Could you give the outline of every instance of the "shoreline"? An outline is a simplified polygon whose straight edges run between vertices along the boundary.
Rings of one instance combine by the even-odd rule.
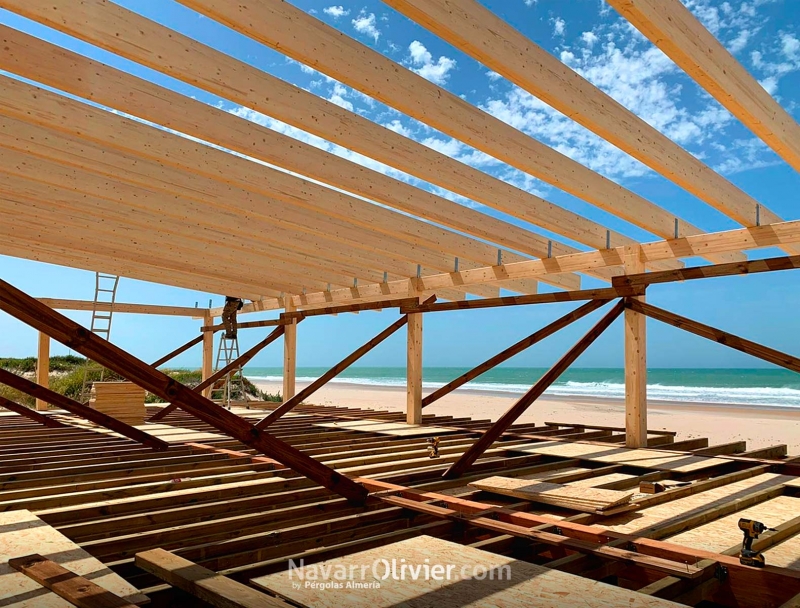
[[[789,455],[800,455],[800,408],[653,400],[648,407],[648,428],[652,430],[668,430],[677,432],[676,441],[701,437],[707,437],[711,446],[745,439],[749,450],[787,443]],[[574,397],[545,395],[538,400],[519,418],[518,422],[553,422],[623,427],[625,414],[624,400],[605,397]],[[342,407],[367,408],[383,411],[406,411],[406,387],[357,384],[342,381],[327,384],[308,399],[309,403]],[[425,413],[497,420],[521,395],[501,391],[457,389],[425,409]],[[282,382],[251,379],[259,389],[273,393],[282,391]],[[308,386],[310,382],[297,382],[298,391]],[[436,390],[423,388],[423,396]]]

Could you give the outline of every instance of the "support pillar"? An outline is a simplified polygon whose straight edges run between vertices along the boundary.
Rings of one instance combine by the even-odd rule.
[[[282,399],[285,402],[295,396],[296,392],[296,360],[297,338],[297,321],[292,319],[292,323],[285,325],[284,346],[283,380]],[[296,308],[292,301],[291,296],[286,296],[285,301],[285,312],[294,312]]]
[[[43,332],[39,332],[38,339],[38,347],[36,371],[36,381],[41,387],[49,388],[50,356],[50,337]],[[36,410],[41,411],[46,411],[49,407],[48,403],[40,399],[36,399],[35,406]]]
[[[421,424],[422,420],[422,360],[423,338],[423,313],[408,314],[407,335],[407,424]],[[410,291],[410,295],[418,295],[419,291]]]
[[[646,336],[646,316],[630,309],[626,309],[624,314],[625,372],[626,444],[628,448],[646,447],[647,443]],[[640,245],[625,247],[624,260],[624,274],[636,274],[646,272]],[[645,298],[642,296],[634,298],[643,302]]]
[[[202,381],[206,381],[213,373],[213,361],[214,331],[205,331],[203,334],[203,340],[201,378]],[[214,319],[209,312],[204,312],[203,327],[212,327]],[[209,386],[201,392],[204,397],[209,398],[212,386]]]

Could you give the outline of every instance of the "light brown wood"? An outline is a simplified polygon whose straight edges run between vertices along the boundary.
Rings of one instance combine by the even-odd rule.
[[[113,313],[126,313],[150,315],[180,316],[193,318],[202,316],[205,309],[186,307],[114,302]],[[94,306],[99,310],[108,310],[110,306],[101,302],[96,303],[92,301],[48,298],[36,298],[41,302],[48,306],[57,310],[69,310],[92,311]]]
[[[136,554],[135,562],[138,567],[157,576],[164,581],[193,595],[218,608],[288,608],[285,602],[259,592],[248,586],[221,575],[162,549],[154,549]]]
[[[144,424],[145,416],[145,390],[129,382],[93,382],[90,399],[88,404],[91,408],[122,421],[135,426]]]
[[[693,194],[713,207],[745,226],[757,226],[757,201],[602,91],[583,77],[474,0],[455,2],[447,0],[387,0],[387,3],[493,70]],[[664,237],[674,232],[674,219],[662,210],[657,210],[661,231],[656,233]],[[777,215],[762,205],[760,211],[762,222],[781,221]],[[639,203],[638,210],[654,212]],[[187,4],[204,3],[208,0],[193,0]],[[699,40],[694,40],[696,46],[703,46]]]
[[[207,381],[211,376],[213,372],[214,340],[215,331],[203,331],[201,374],[201,382]],[[209,326],[213,324],[213,318],[209,311],[204,315],[203,322],[203,326]],[[209,398],[212,387],[210,385],[200,393],[205,397]]]
[[[284,401],[288,400],[295,396],[296,392],[297,339],[297,320],[293,320],[284,326],[284,346],[283,369],[282,397]],[[291,300],[287,300],[285,306],[285,312],[289,313],[294,312],[295,306]]]
[[[630,448],[647,447],[647,366],[646,317],[626,307],[624,319],[625,379],[625,410],[626,446]],[[642,273],[645,269],[640,246],[626,248],[624,255],[624,266],[626,274]],[[645,296],[637,296],[636,301],[643,301]]]
[[[423,370],[423,313],[407,314],[408,319],[407,328],[407,386],[406,423],[412,425],[422,424],[422,392]],[[422,301],[421,297],[418,301]]]
[[[610,4],[647,37],[709,93],[796,170],[800,172],[800,128],[795,121],[742,65],[697,19],[679,0],[608,0]]]
[[[36,369],[36,383],[48,389],[49,385],[50,359],[50,337],[39,331],[38,338],[38,345]],[[48,403],[40,399],[36,399],[35,404],[36,411],[45,411],[49,409]]]

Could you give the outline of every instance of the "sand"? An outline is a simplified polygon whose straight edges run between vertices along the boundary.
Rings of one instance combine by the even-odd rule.
[[[777,408],[678,402],[651,402],[648,409],[648,428],[652,430],[669,430],[678,432],[677,440],[707,437],[712,445],[746,439],[748,450],[787,443],[790,456],[800,456],[800,409]],[[624,402],[613,399],[560,398],[548,397],[538,400],[520,417],[519,422],[557,422],[609,426],[624,426]],[[306,401],[310,403],[346,407],[369,408],[384,411],[405,411],[405,387],[380,387],[336,382],[327,384]],[[423,410],[427,413],[495,420],[515,402],[519,396],[500,393],[457,390]],[[259,388],[273,393],[282,391],[280,382],[256,381]],[[298,391],[308,384],[298,383]]]

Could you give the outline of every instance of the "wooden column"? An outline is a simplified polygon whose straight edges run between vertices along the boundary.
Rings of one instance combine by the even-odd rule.
[[[49,375],[50,367],[49,363],[50,355],[50,337],[43,332],[39,332],[38,343],[38,349],[36,371],[36,382],[45,388],[49,387]],[[35,406],[36,410],[40,411],[44,411],[48,410],[49,406],[47,402],[40,399],[36,399]]]
[[[422,420],[422,360],[423,338],[423,313],[417,313],[408,314],[407,335],[407,424],[421,424]],[[413,279],[411,287],[415,289],[408,292],[419,295]]]
[[[296,392],[296,360],[297,338],[297,320],[292,318],[292,322],[284,326],[285,330],[284,337],[283,389],[282,394],[283,401],[285,402],[295,396]],[[294,312],[296,308],[291,300],[291,296],[286,296],[285,301],[285,312]]]
[[[625,382],[626,425],[626,446],[630,448],[646,447],[647,443],[646,336],[646,316],[631,309],[626,308],[624,316]],[[625,274],[636,274],[645,272],[641,246],[625,246],[623,259]],[[643,301],[644,297],[640,296],[633,299]]]
[[[206,380],[212,375],[213,367],[213,361],[214,331],[203,331],[203,344],[202,361],[201,376],[202,382]],[[213,318],[209,312],[204,313],[203,326],[208,327],[213,325]],[[202,395],[207,398],[210,398],[211,385],[202,391]]]

